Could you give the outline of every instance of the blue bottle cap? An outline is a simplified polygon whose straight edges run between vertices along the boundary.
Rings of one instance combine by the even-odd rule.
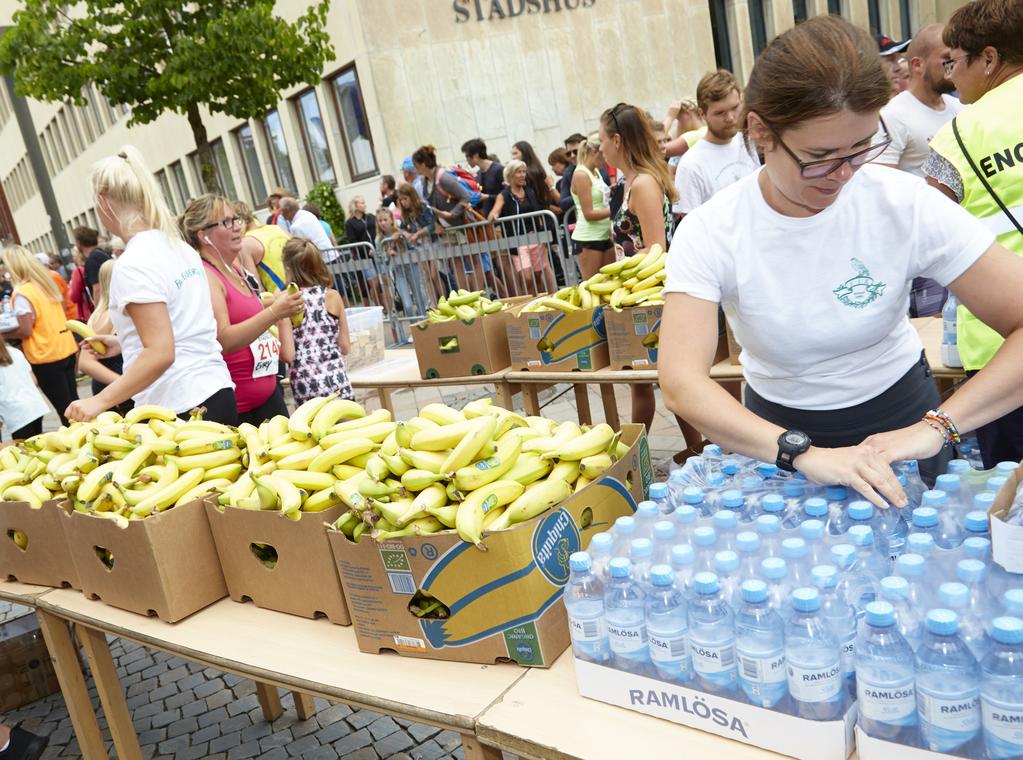
[[[609,571],[612,578],[626,578],[630,577],[632,567],[629,559],[622,557],[616,557],[609,562]]]
[[[938,635],[955,635],[958,631],[958,617],[954,611],[940,608],[930,610],[927,614],[926,621],[927,630],[931,633]]]
[[[837,584],[837,568],[833,565],[817,565],[812,568],[811,573],[811,578],[814,585],[822,589],[834,588]]]
[[[986,491],[974,495],[973,504],[975,510],[984,513],[985,529],[987,523],[987,519],[986,515],[992,506],[995,499],[996,494],[992,492]],[[967,516],[967,520],[972,513],[974,512],[970,512]]]
[[[719,488],[725,484],[726,478],[724,474],[720,472],[712,472],[706,476],[705,480],[708,487],[715,488]]]
[[[673,513],[676,523],[684,525],[688,525],[696,521],[698,517],[698,512],[692,505],[685,503],[677,507]]]
[[[740,468],[740,464],[738,460],[732,458],[722,459],[721,470],[724,474],[731,476],[739,472]]]
[[[784,578],[787,574],[787,565],[784,559],[776,557],[769,557],[762,560],[760,564],[760,572],[761,576],[770,580],[779,580]]]
[[[947,497],[946,492],[939,490],[928,490],[923,493],[921,497],[921,505],[925,507],[941,508],[946,503]]]
[[[806,485],[802,482],[791,478],[783,482],[782,493],[785,497],[794,498],[801,498],[805,495]]]
[[[721,457],[723,453],[722,448],[715,444],[708,444],[703,447],[702,454],[705,457]]]
[[[848,492],[845,486],[836,485],[826,486],[825,493],[826,499],[829,501],[840,501],[848,499]]]
[[[704,493],[702,489],[694,486],[691,486],[684,489],[683,494],[684,503],[691,505],[698,505],[703,503],[704,499]]]
[[[834,545],[830,551],[832,560],[837,567],[844,569],[848,569],[855,560],[856,550],[854,546],[847,543]]]
[[[667,498],[668,494],[668,487],[666,483],[662,482],[656,482],[651,484],[649,491],[650,500],[659,500]]]
[[[759,477],[755,475],[747,475],[742,478],[741,487],[744,492],[749,493],[763,490],[764,486],[764,481]]]
[[[661,520],[655,523],[653,533],[655,540],[662,541],[666,541],[674,539],[676,532],[675,524],[666,520]]]
[[[774,493],[766,494],[761,500],[761,507],[765,513],[778,513],[784,511],[784,500],[781,495]]]
[[[767,585],[762,581],[755,579],[745,580],[741,585],[741,596],[744,601],[750,603],[759,603],[763,602],[767,599],[768,595]]]
[[[964,606],[969,603],[969,590],[964,584],[956,582],[948,582],[940,584],[938,593],[941,601],[946,607],[954,609]]]
[[[659,564],[651,567],[649,575],[651,584],[655,586],[671,586],[674,582],[674,575],[671,567],[663,564]]]
[[[721,509],[714,513],[713,520],[715,530],[734,530],[737,524],[737,513],[729,509]]]
[[[874,540],[872,527],[865,525],[854,525],[848,530],[847,535],[854,546],[860,547],[872,545]]]
[[[958,474],[950,473],[937,475],[935,482],[935,490],[943,491],[945,493],[958,493],[961,489],[961,479]]]
[[[692,537],[694,543],[699,546],[713,546],[716,542],[716,533],[713,527],[706,526],[697,527],[693,532]]]
[[[635,518],[631,516],[623,516],[616,519],[614,526],[615,534],[618,536],[628,536],[635,532]]]
[[[590,551],[596,553],[604,555],[611,553],[613,546],[613,536],[608,532],[604,532],[594,536],[591,541],[590,546]]]
[[[742,531],[736,535],[736,544],[738,551],[746,554],[758,552],[760,545],[760,539],[758,534],[752,531]]]
[[[986,568],[985,563],[977,559],[963,559],[958,562],[956,568],[956,574],[958,579],[963,583],[976,583],[982,581],[986,573]]]
[[[782,540],[782,556],[787,560],[797,560],[806,556],[807,552],[807,548],[805,540],[801,538],[793,537]]]
[[[697,593],[704,595],[708,595],[717,593],[719,589],[719,582],[716,574],[709,572],[699,572],[694,577],[694,587]]]
[[[812,497],[804,501],[803,506],[804,513],[814,518],[826,516],[828,512],[827,502],[823,498],[817,497]]]
[[[1018,588],[1009,590],[1004,593],[1002,598],[1004,607],[1009,614],[1018,617],[1023,615],[1023,589]]]
[[[990,556],[991,550],[991,541],[985,537],[979,536],[971,536],[963,541],[962,547],[965,558],[977,560],[985,560]]]
[[[928,528],[936,526],[938,522],[938,514],[936,508],[929,506],[921,506],[913,510],[912,517],[912,524],[917,527]],[[935,492],[927,492],[930,493],[937,493]]]
[[[814,541],[823,539],[825,527],[823,521],[816,519],[810,519],[801,523],[799,528],[801,537],[807,541]]]
[[[725,490],[721,495],[721,501],[722,505],[726,510],[739,509],[743,508],[743,496],[741,491],[734,489]]]
[[[772,478],[778,475],[779,469],[775,464],[762,462],[757,465],[757,473],[764,479]]]
[[[997,494],[1008,479],[1007,476],[997,475],[989,478],[985,483],[985,489]]]
[[[792,593],[792,605],[795,610],[802,612],[812,612],[820,609],[820,605],[819,592],[817,588],[811,587],[801,587],[796,589]]]
[[[865,618],[868,625],[879,627],[889,627],[895,625],[895,613],[894,608],[888,601],[874,601],[868,603],[865,608],[866,614]]]
[[[922,556],[914,553],[906,553],[899,556],[896,561],[896,570],[905,577],[920,577],[924,575],[925,569],[925,561]]]
[[[637,516],[647,519],[655,519],[661,514],[658,505],[652,501],[646,500],[641,502],[637,505],[636,514]]]
[[[851,519],[860,520],[869,520],[873,515],[873,506],[870,502],[863,500],[859,500],[849,503],[847,510],[848,515]]]
[[[756,529],[760,534],[769,535],[778,533],[780,529],[780,521],[776,515],[761,515],[756,520]]]
[[[1008,477],[1014,473],[1018,467],[1018,463],[1009,461],[1004,461],[996,464],[994,470],[1000,475]]]
[[[907,547],[914,553],[926,557],[934,550],[934,539],[930,534],[922,533],[911,533],[907,536],[906,543]]]
[[[590,555],[584,551],[575,552],[570,555],[570,568],[572,572],[582,573],[587,572],[592,568],[592,561]]]
[[[1018,644],[1023,642],[1023,620],[1013,617],[1006,616],[995,618],[992,624],[991,634],[995,641],[1005,644]]]
[[[688,544],[677,544],[671,548],[671,560],[674,567],[682,567],[692,565],[695,560],[695,553],[692,547]]]
[[[714,562],[715,571],[719,573],[730,573],[736,571],[739,566],[739,557],[734,551],[726,550],[715,553]]]
[[[964,459],[954,459],[949,461],[946,469],[948,474],[962,474],[970,472],[972,468],[969,462]],[[967,447],[963,446],[960,446],[960,449],[964,454]]]
[[[651,539],[642,538],[634,539],[630,542],[629,555],[632,560],[649,558],[652,554],[653,550],[653,545]]]
[[[904,578],[900,576],[887,576],[881,579],[880,584],[882,596],[887,599],[904,599],[908,597],[909,588],[908,581]]]
[[[988,514],[986,510],[975,510],[967,513],[964,520],[966,530],[971,532],[980,533],[984,533],[988,532]],[[984,496],[990,496],[993,503],[993,494],[985,493],[983,494],[978,494],[977,498]]]

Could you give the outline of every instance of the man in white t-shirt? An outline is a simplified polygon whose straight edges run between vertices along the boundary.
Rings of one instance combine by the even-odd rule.
[[[324,260],[330,262],[337,258],[337,254],[319,219],[312,213],[300,208],[297,200],[293,198],[281,198],[280,205],[281,216],[285,218],[289,225],[289,231],[292,236],[304,238],[313,243],[320,251],[325,253]]]
[[[682,155],[675,176],[675,183],[680,198],[673,204],[673,212],[679,217],[689,214],[719,191],[757,169],[760,163],[755,153],[747,146],[738,121],[741,105],[739,84],[730,72],[719,70],[702,77],[697,89],[697,101],[701,116],[706,123],[706,134]]]
[[[877,162],[924,177],[923,166],[929,152],[929,141],[945,123],[949,121],[964,107],[958,99],[950,95],[955,86],[944,77],[943,65],[950,55],[950,50],[942,40],[943,24],[932,24],[920,30],[910,43],[907,53],[909,59],[910,77],[908,88],[897,95],[880,111],[892,141]]]

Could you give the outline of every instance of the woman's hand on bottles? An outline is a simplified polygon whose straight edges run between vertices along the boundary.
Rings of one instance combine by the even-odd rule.
[[[922,421],[910,426],[893,431],[872,435],[863,442],[871,446],[889,461],[916,460],[928,459],[939,453],[944,445],[944,437],[937,429]]]
[[[797,457],[794,463],[795,467],[813,481],[826,485],[841,485],[849,487],[881,509],[886,509],[890,504],[901,508],[907,504],[907,499],[890,464],[892,460],[874,446],[865,442],[857,446],[831,449],[812,447]]]
[[[304,311],[304,300],[301,291],[294,293],[288,293],[285,289],[276,293],[270,307],[275,319],[280,319],[293,316]]]

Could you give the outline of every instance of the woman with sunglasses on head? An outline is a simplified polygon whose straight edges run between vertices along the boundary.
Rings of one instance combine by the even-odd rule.
[[[207,408],[206,418],[224,422],[235,421],[237,413],[231,378],[220,352],[208,287],[199,256],[184,241],[151,171],[145,165],[137,149],[126,145],[117,155],[100,160],[93,168],[90,179],[100,221],[107,230],[127,243],[111,277],[108,311],[116,336],[99,336],[108,349],[104,359],[123,351],[123,373],[97,395],[72,402],[65,413],[69,420],[87,421],[130,399],[137,405],[161,405],[181,414],[200,406]]]
[[[1020,405],[1023,395],[1017,372],[1023,358],[1023,263],[996,242],[991,232],[912,174],[869,164],[889,142],[883,129],[877,139],[880,108],[888,101],[890,86],[868,34],[836,17],[815,17],[776,38],[758,58],[746,90],[743,124],[764,157],[764,167],[722,191],[682,221],[670,249],[666,286],[667,299],[661,329],[660,379],[668,407],[690,420],[723,447],[803,473],[818,483],[848,485],[879,506],[907,504],[890,462],[918,458],[925,478],[937,475],[959,430],[969,431]],[[1009,340],[991,365],[942,405],[907,313],[910,285],[916,276],[929,276],[946,286]],[[708,377],[718,339],[720,303],[741,346],[746,389],[745,408]]]
[[[278,414],[289,416],[277,378],[278,362],[292,362],[294,355],[290,316],[302,312],[304,304],[302,294],[278,290],[265,308],[260,299],[258,280],[253,273],[246,272],[239,262],[242,245],[241,223],[228,199],[210,193],[190,201],[179,221],[185,239],[199,252],[207,277],[219,343],[234,385],[239,423],[260,424]],[[272,325],[277,327],[279,339],[270,332]]]

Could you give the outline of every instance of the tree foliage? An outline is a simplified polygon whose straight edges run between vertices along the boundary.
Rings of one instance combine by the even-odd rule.
[[[334,187],[329,182],[318,182],[307,192],[306,201],[315,203],[319,207],[323,218],[331,227],[339,245],[346,243],[345,228],[345,213],[337,198]]]
[[[23,0],[21,9],[14,13],[14,24],[0,40],[0,70],[13,75],[18,95],[45,101],[71,100],[84,106],[83,89],[92,82],[110,102],[131,107],[130,125],[150,123],[169,110],[187,116],[202,160],[207,187],[216,190],[216,180],[200,107],[240,119],[259,118],[279,101],[281,91],[301,83],[318,82],[325,64],[335,58],[325,27],[330,0],[320,0],[292,23],[274,15],[274,0],[225,0],[189,2],[174,0]]]

